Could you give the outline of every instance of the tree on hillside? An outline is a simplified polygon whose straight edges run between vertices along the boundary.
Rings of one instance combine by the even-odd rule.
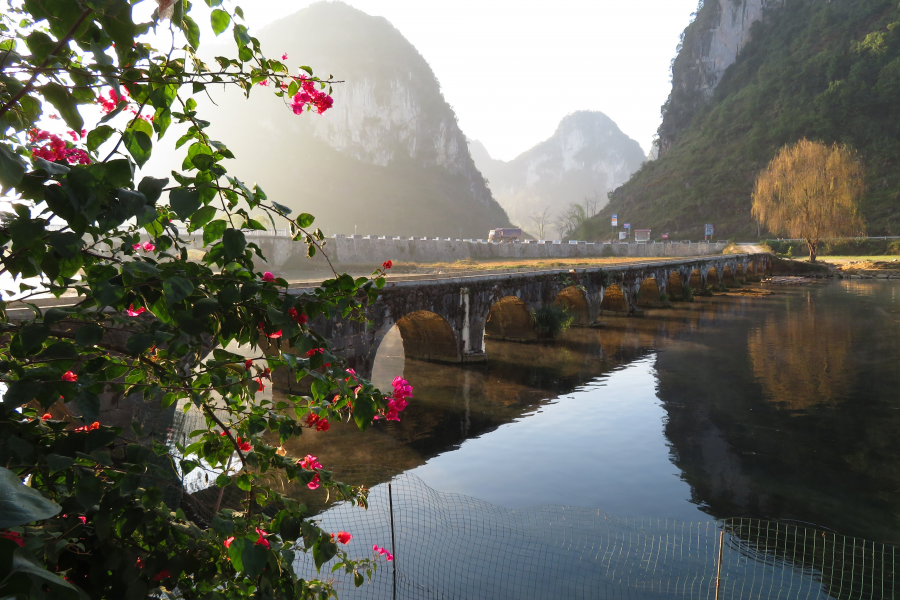
[[[531,215],[530,218],[534,223],[535,227],[535,231],[538,239],[543,239],[547,228],[550,224],[550,208],[548,207],[538,214]]]
[[[568,208],[564,210],[561,214],[557,216],[554,226],[558,231],[561,238],[567,238],[573,234],[581,225],[586,219],[586,212],[584,206],[576,203],[571,203]]]
[[[811,262],[815,261],[820,240],[829,237],[844,237],[860,235],[864,231],[865,223],[858,210],[858,201],[864,190],[864,177],[863,168],[854,150],[845,145],[828,145],[803,139],[795,144],[782,148],[758,177],[752,195],[752,214],[772,232],[804,239],[808,247]]]

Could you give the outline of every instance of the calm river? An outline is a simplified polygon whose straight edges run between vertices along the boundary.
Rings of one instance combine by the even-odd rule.
[[[347,482],[374,485],[409,471],[436,490],[465,494],[499,506],[517,508],[551,504],[599,508],[614,516],[675,518],[694,522],[729,517],[757,517],[815,526],[838,533],[893,543],[900,542],[900,283],[839,281],[793,287],[771,287],[771,296],[701,298],[673,309],[647,311],[646,318],[606,319],[606,329],[572,329],[553,345],[487,341],[488,364],[462,367],[404,360],[401,341],[395,329],[380,347],[373,378],[385,389],[398,373],[415,385],[415,396],[399,423],[382,423],[363,434],[350,426],[335,426],[326,434],[304,435],[287,449],[293,455],[315,454]]]

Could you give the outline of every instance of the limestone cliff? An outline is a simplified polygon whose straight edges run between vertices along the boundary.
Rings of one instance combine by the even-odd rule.
[[[727,69],[735,62],[740,52],[750,40],[752,25],[761,19],[765,10],[770,7],[783,4],[784,0],[702,0],[695,19],[684,32],[678,55],[672,65],[673,90],[663,109],[663,121],[659,129],[660,154],[664,154],[676,140],[679,134],[689,123],[697,109],[708,102]]]
[[[554,214],[559,213],[571,203],[582,203],[585,196],[598,196],[604,204],[608,192],[622,184],[640,167],[645,157],[638,143],[625,135],[611,119],[603,113],[594,111],[580,111],[567,116],[562,120],[553,136],[508,162],[492,159],[482,144],[476,141],[470,141],[470,150],[477,166],[488,180],[492,192],[513,221],[522,227],[531,228],[533,224],[530,218],[548,208]]]
[[[238,99],[215,99],[227,113],[225,127],[216,133],[238,153],[238,170],[254,177],[270,197],[293,208],[314,214],[327,233],[472,237],[486,237],[489,228],[509,224],[508,218],[494,199],[471,158],[454,113],[441,94],[439,82],[422,56],[385,18],[370,16],[341,2],[319,2],[256,33],[265,51],[272,56],[288,53],[287,63],[295,70],[297,65],[311,65],[318,76],[334,75],[334,107],[323,115],[312,113],[296,116],[266,89],[254,90],[248,103]]]

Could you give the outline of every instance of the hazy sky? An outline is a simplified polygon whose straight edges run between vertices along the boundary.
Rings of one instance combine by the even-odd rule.
[[[455,110],[465,135],[483,142],[495,158],[510,159],[550,136],[563,116],[577,110],[588,109],[605,112],[647,151],[660,121],[660,108],[669,93],[669,68],[679,37],[697,6],[697,0],[556,0],[552,2],[524,0],[346,0],[365,13],[386,17],[422,54],[437,75],[447,101]],[[251,31],[312,3],[306,0],[254,0],[241,2]],[[198,1],[195,8],[206,8]]]

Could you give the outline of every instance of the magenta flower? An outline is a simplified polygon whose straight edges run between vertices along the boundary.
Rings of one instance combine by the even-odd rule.
[[[310,490],[315,490],[319,488],[321,484],[320,478],[318,474],[316,474],[313,479],[313,480],[308,483],[307,486]]]
[[[344,545],[348,544],[352,537],[350,533],[344,531],[340,531],[337,535],[337,539],[340,543]]]
[[[263,275],[262,280],[264,282],[272,282],[276,281],[274,276],[271,272],[266,271]]]
[[[78,375],[71,371],[68,371],[63,374],[61,378],[63,381],[70,382],[76,382],[78,379]]]
[[[150,242],[144,242],[142,245],[143,250],[150,252],[150,251],[154,251],[156,248],[156,246]]]
[[[132,317],[136,317],[144,313],[144,312],[148,312],[146,308],[141,307],[135,310],[133,304],[130,304],[126,312],[128,316]]]
[[[264,87],[268,87],[269,85],[269,81],[267,80],[263,80],[259,82],[258,85]]]
[[[270,545],[269,541],[265,538],[266,532],[258,528],[254,528],[259,535],[259,539],[255,542],[255,545],[261,545],[268,549]]]
[[[304,459],[300,459],[297,464],[305,469],[310,469],[322,468],[322,465],[317,461],[317,457],[311,455],[307,455]]]
[[[132,247],[133,249],[133,250],[137,251],[141,249],[141,244],[139,243],[135,244],[134,243]]]
[[[288,55],[287,53],[283,53],[281,57],[281,60],[288,60]]]

